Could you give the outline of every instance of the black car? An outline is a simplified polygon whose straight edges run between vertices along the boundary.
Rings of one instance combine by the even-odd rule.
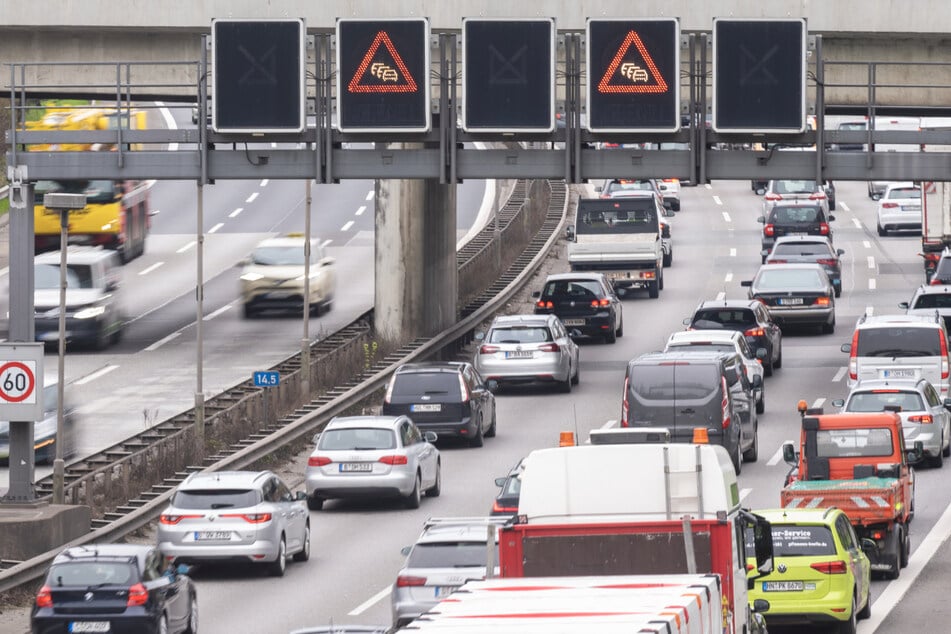
[[[835,290],[836,297],[840,297],[842,288],[840,256],[846,252],[842,249],[835,249],[827,238],[808,236],[785,236],[777,238],[771,252],[766,256],[765,264],[801,263],[816,263],[822,266],[829,276]]]
[[[551,275],[547,277],[543,290],[534,292],[532,296],[536,301],[534,310],[535,314],[555,314],[573,336],[582,336],[602,338],[608,343],[615,343],[617,338],[623,335],[623,317],[621,303],[614,291],[611,284],[602,273],[585,273],[576,272]]]
[[[771,264],[761,266],[754,279],[741,281],[741,286],[749,287],[749,299],[758,299],[766,305],[771,315],[781,327],[791,326],[818,326],[822,333],[829,334],[834,332],[836,322],[835,307],[835,291],[829,276],[820,264],[802,263],[800,264]]]
[[[188,567],[165,568],[163,556],[156,546],[133,544],[96,544],[66,549],[56,556],[36,597],[31,616],[31,631],[35,634],[70,632],[107,632],[111,634],[196,633],[198,628],[196,588],[187,574]]]
[[[683,323],[690,329],[723,329],[736,330],[743,333],[749,346],[756,355],[761,348],[766,351],[763,360],[765,376],[771,376],[775,368],[780,368],[782,364],[782,331],[763,303],[757,300],[741,299],[705,300],[696,309],[692,317],[685,319]]]
[[[828,222],[834,221],[836,217],[826,213],[822,205],[809,202],[778,203],[770,209],[766,215],[758,217],[757,221],[764,225],[761,240],[761,250],[767,253],[771,251],[777,237],[790,235],[801,235],[824,236],[832,240],[832,232]],[[762,254],[762,262],[765,262],[766,256]]]
[[[435,362],[402,365],[395,371],[388,384],[382,410],[383,415],[407,415],[421,431],[435,431],[439,437],[454,436],[467,439],[472,446],[482,446],[484,437],[496,436],[496,409],[495,396],[489,389],[484,379],[469,362]]]
[[[510,471],[507,476],[496,478],[495,483],[500,489],[500,490],[494,501],[490,514],[493,516],[513,516],[518,513],[518,509],[520,494],[521,475],[523,470],[523,461],[520,460]]]

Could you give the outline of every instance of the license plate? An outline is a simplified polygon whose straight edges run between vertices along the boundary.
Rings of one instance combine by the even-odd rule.
[[[435,403],[437,404],[415,404],[411,405],[410,410],[412,412],[441,412],[441,404]]]
[[[275,291],[267,293],[270,299],[285,299],[292,296],[294,292],[288,291]]]
[[[562,323],[566,326],[581,326],[585,325],[585,319],[565,319]]]
[[[893,369],[891,370],[883,370],[882,373],[883,378],[915,378],[917,372],[913,369]]]
[[[231,540],[231,531],[195,531],[194,535],[195,541],[216,540]],[[90,631],[100,631],[98,630],[87,630]]]
[[[458,589],[458,586],[435,586],[435,597],[438,598],[447,596],[453,592]]]
[[[534,353],[531,351],[505,351],[505,358],[509,359],[513,359],[532,358]]]
[[[74,633],[91,632],[110,632],[110,622],[106,621],[80,621],[78,622],[71,622],[69,625],[69,631]]]
[[[919,205],[905,205],[901,207],[903,211],[912,211],[916,212],[921,211],[921,206]]]
[[[804,302],[803,298],[795,297],[788,298],[781,298],[776,302],[780,305],[802,305]]]
[[[372,463],[365,462],[363,463],[340,463],[339,468],[340,472],[372,472]]]
[[[801,581],[773,581],[771,582],[763,582],[763,591],[768,592],[777,592],[800,591],[804,591],[804,583]]]

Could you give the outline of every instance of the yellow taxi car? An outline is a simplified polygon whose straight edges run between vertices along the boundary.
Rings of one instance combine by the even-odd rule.
[[[749,594],[751,604],[757,599],[767,599],[770,608],[763,613],[768,626],[793,625],[837,625],[839,634],[855,634],[857,620],[869,618],[871,611],[870,582],[870,562],[845,513],[837,508],[758,510],[754,512],[771,522],[774,548],[773,573],[757,578]],[[753,535],[747,534],[750,547]],[[864,547],[875,547],[872,542]],[[748,565],[756,565],[751,559]]]

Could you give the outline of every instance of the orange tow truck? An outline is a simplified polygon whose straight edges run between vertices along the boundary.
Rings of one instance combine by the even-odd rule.
[[[915,476],[911,466],[924,452],[919,440],[911,450],[906,450],[900,418],[894,411],[875,413],[824,414],[819,410],[806,410],[805,403],[800,402],[802,419],[799,449],[791,442],[783,443],[784,460],[793,467],[781,492],[781,505],[785,508],[838,507],[847,514],[871,561],[872,570],[881,573],[888,579],[898,578],[901,569],[907,565],[910,547],[908,528],[913,517]],[[865,543],[866,539],[874,542],[875,547]]]

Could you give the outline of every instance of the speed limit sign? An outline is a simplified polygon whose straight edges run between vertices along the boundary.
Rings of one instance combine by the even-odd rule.
[[[43,380],[43,357],[44,347],[42,343],[8,343],[0,345],[0,420],[25,421],[33,421],[42,419],[44,411],[42,396]]]

